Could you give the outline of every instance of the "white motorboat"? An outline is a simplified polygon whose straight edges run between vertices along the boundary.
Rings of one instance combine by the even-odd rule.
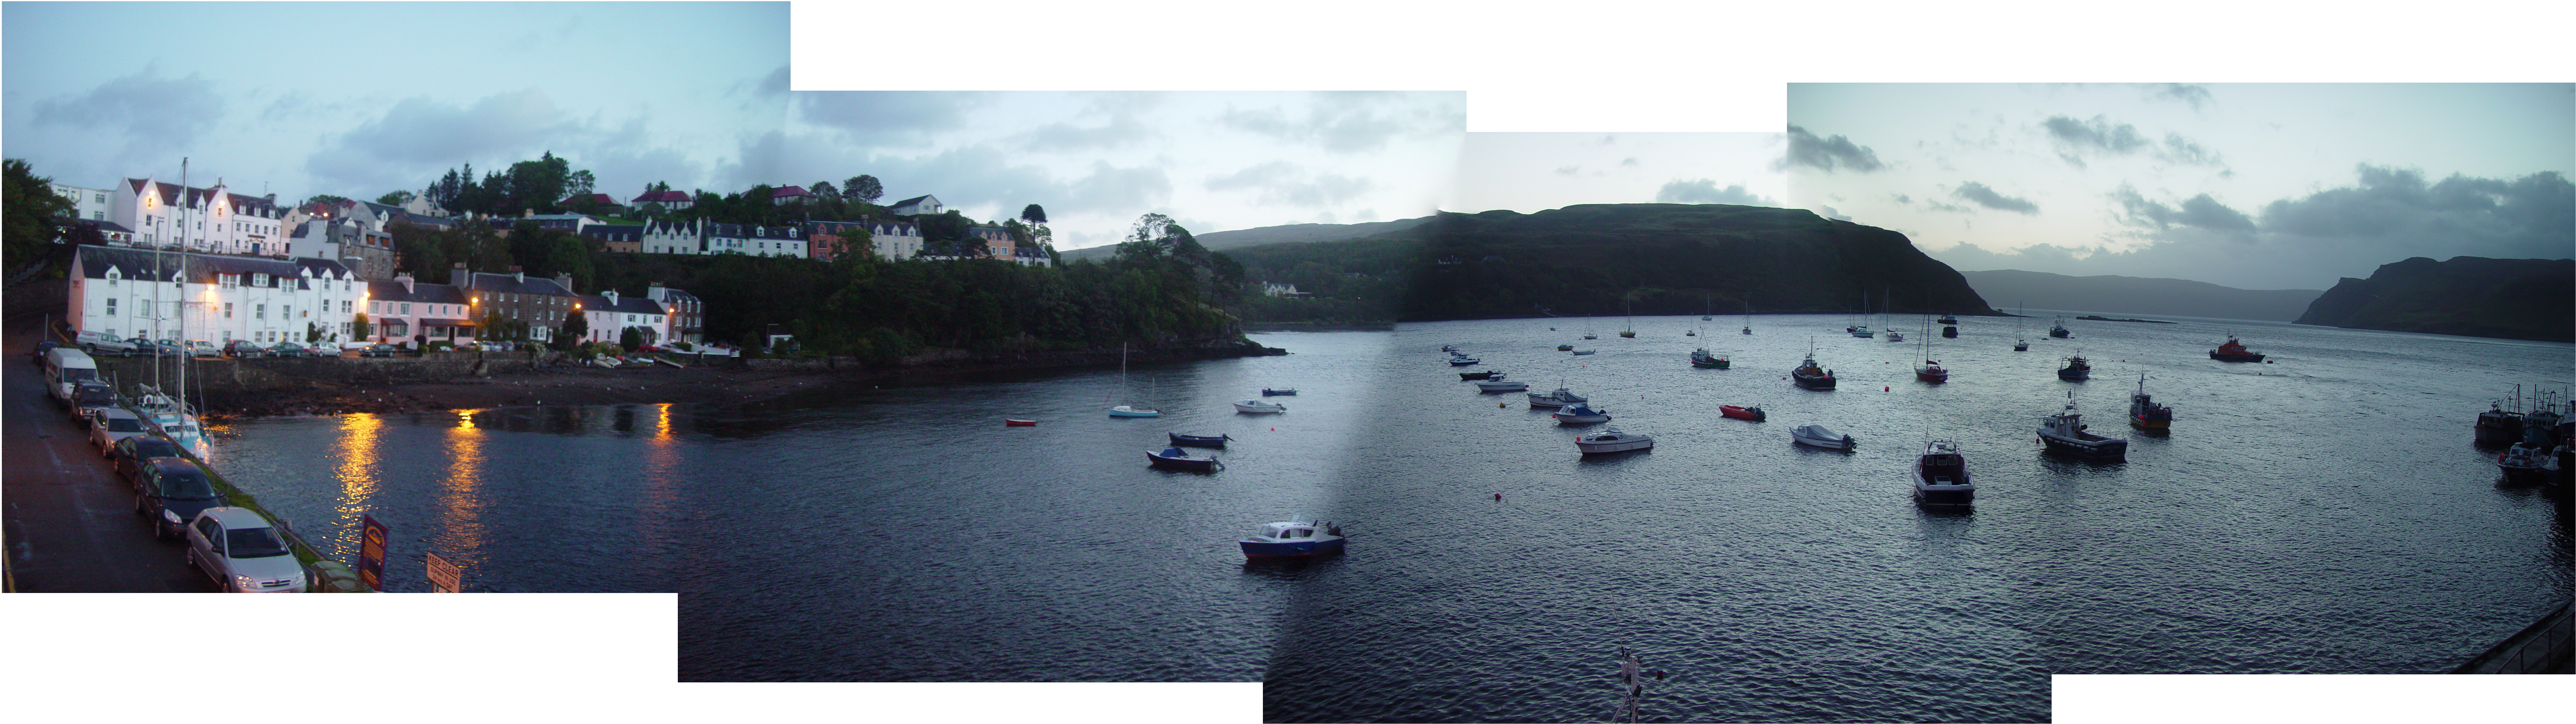
[[[1613,418],[1604,411],[1595,410],[1586,403],[1575,403],[1563,407],[1557,412],[1550,415],[1562,425],[1582,425],[1608,422]]]
[[[1283,405],[1258,399],[1247,399],[1234,402],[1234,406],[1238,412],[1247,413],[1283,413],[1286,409]]]
[[[1574,394],[1567,388],[1561,387],[1544,394],[1532,392],[1528,394],[1528,404],[1534,407],[1560,407],[1587,402],[1586,398]]]
[[[1610,427],[1601,432],[1577,437],[1575,442],[1581,453],[1586,455],[1612,453],[1651,449],[1653,445],[1653,437],[1646,435],[1627,434],[1615,427]]]
[[[1961,453],[1956,442],[1952,440],[1930,440],[1913,469],[1916,501],[1928,505],[1967,505],[1972,503],[1975,489]]]
[[[1479,364],[1480,360],[1476,358],[1460,356],[1461,357],[1454,357],[1449,360],[1449,364],[1453,366],[1467,366]]]
[[[1794,442],[1815,447],[1838,450],[1853,450],[1857,442],[1848,435],[1836,433],[1821,425],[1811,424],[1795,427],[1790,431]]]
[[[202,423],[184,403],[160,392],[148,392],[137,397],[135,408],[141,413],[146,427],[158,432],[184,448],[196,450],[202,439]]]
[[[2098,458],[2124,458],[2128,441],[2124,438],[2111,438],[2087,432],[2088,425],[2083,424],[2070,390],[2067,394],[2068,401],[2059,413],[2042,417],[2037,432],[2048,450]]]
[[[1591,355],[1596,354],[1596,350],[1582,349],[1572,350],[1570,354],[1577,355]]]
[[[1529,385],[1525,382],[1504,379],[1502,375],[1498,374],[1488,379],[1473,382],[1483,392],[1497,392],[1526,391]]]
[[[1154,409],[1129,405],[1120,405],[1108,409],[1108,415],[1112,417],[1120,417],[1143,418],[1159,417],[1159,411]]]

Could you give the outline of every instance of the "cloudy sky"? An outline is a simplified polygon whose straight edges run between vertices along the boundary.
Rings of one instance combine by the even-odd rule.
[[[1787,175],[1777,170],[1775,162],[1785,150],[1785,136],[1776,133],[1510,133],[1476,132],[1467,134],[1452,195],[1442,204],[1442,210],[1467,212],[1506,209],[1527,213],[1581,203],[1716,203],[1776,206],[1787,196]]]
[[[2185,278],[2245,288],[2329,288],[2338,277],[2366,277],[2376,266],[2412,256],[2568,257],[2576,243],[2576,197],[2567,180],[2576,174],[2576,85],[2504,85],[2173,85],[1790,84],[1788,109],[1791,204],[1906,233],[1934,256],[1962,270],[1999,269]]]

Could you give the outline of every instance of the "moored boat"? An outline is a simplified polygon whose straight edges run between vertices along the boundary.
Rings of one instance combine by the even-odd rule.
[[[1461,381],[1482,380],[1500,376],[1504,373],[1496,370],[1483,370],[1485,371],[1467,372],[1459,373]]]
[[[1556,349],[1559,351],[1572,351],[1575,347],[1569,343],[1565,343],[1557,346]]]
[[[1924,450],[1913,469],[1916,501],[1926,505],[1972,505],[1975,488],[1957,443],[1951,440],[1932,440],[1927,442]]]
[[[1915,375],[1919,381],[1937,384],[1946,382],[1949,375],[1948,371],[1935,360],[1925,360],[1924,364],[1915,368]]]
[[[1005,421],[1006,426],[1034,426],[1038,423],[1035,419],[1016,418],[1006,418]]]
[[[2545,476],[2547,457],[2540,448],[2529,444],[2518,443],[2497,456],[2496,463],[2501,472],[2508,481],[2521,482],[2539,480]]]
[[[1758,405],[1751,406],[1721,405],[1719,409],[1722,417],[1747,420],[1759,422],[1767,419],[1767,415]]]
[[[2053,322],[2052,328],[2048,331],[2048,336],[2055,338],[2071,338],[2071,332],[2064,326],[2062,317]]]
[[[1227,441],[1231,440],[1230,435],[1208,436],[1190,435],[1167,431],[1167,435],[1174,446],[1221,448],[1225,447]]]
[[[1287,410],[1283,405],[1257,399],[1248,399],[1234,402],[1233,405],[1239,413],[1281,413]]]
[[[1795,443],[1821,448],[1848,451],[1855,448],[1857,441],[1848,435],[1836,433],[1819,424],[1808,424],[1793,428],[1790,433]]]
[[[2501,399],[2491,402],[2491,410],[2478,415],[2474,428],[2474,442],[2478,444],[2505,445],[2522,440],[2522,417],[2519,413],[2501,410]]]
[[[1453,352],[1458,351],[1458,347],[1453,344],[1445,344],[1441,346],[1440,350],[1446,352]]]
[[[1146,452],[1151,466],[1170,469],[1200,471],[1213,471],[1221,468],[1221,463],[1212,456],[1203,457],[1190,455],[1175,445],[1158,450],[1148,449]]]
[[[2166,405],[2154,402],[2151,395],[2143,391],[2143,382],[2145,375],[2141,373],[2137,391],[2133,393],[2130,414],[2131,426],[2143,429],[2169,429],[2173,414],[2171,408]]]
[[[2262,362],[2265,355],[2252,352],[2235,337],[2231,336],[2226,342],[2210,352],[2209,357],[2214,360],[2230,362]]]
[[[1497,374],[1490,379],[1475,382],[1481,392],[1487,393],[1519,391],[1525,391],[1529,388],[1526,382],[1504,379],[1503,375]]]
[[[1560,407],[1587,402],[1588,400],[1571,392],[1568,388],[1561,387],[1544,394],[1533,392],[1528,394],[1528,404],[1533,407]]]
[[[1723,369],[1728,368],[1732,365],[1726,358],[1714,354],[1705,348],[1700,348],[1691,353],[1690,359],[1692,366],[1700,368],[1710,368]]]
[[[2123,458],[2129,441],[2123,438],[2111,438],[2087,432],[2089,426],[2083,423],[2071,392],[2067,392],[2068,401],[2059,413],[2041,417],[2042,423],[2037,429],[2040,439],[2050,451],[2067,453],[2096,458]]]
[[[1449,360],[1450,366],[1468,366],[1481,363],[1479,359],[1470,357],[1455,357]]]
[[[1802,388],[1831,390],[1835,388],[1835,380],[1831,371],[1823,368],[1813,359],[1812,340],[1811,348],[1801,366],[1792,370],[1791,375],[1794,384]]]
[[[1953,314],[1945,313],[1936,320],[1937,324],[1950,325],[1955,325],[1959,323],[1957,319]]]
[[[2072,355],[2064,359],[2066,365],[2058,370],[2057,374],[2062,380],[2081,381],[2089,379],[2090,368],[2089,363],[2085,358],[2079,355]]]
[[[1577,437],[1575,442],[1581,454],[1587,455],[1624,452],[1649,449],[1653,448],[1653,437],[1645,435],[1626,434],[1614,426],[1601,432]]]
[[[1604,423],[1613,419],[1604,411],[1595,410],[1586,403],[1574,403],[1563,407],[1558,411],[1550,414],[1560,425],[1582,425]]]
[[[1262,393],[1265,396],[1292,396],[1297,395],[1297,390],[1293,388],[1263,388]]]
[[[1159,416],[1159,411],[1155,409],[1129,405],[1121,405],[1108,409],[1108,416],[1115,417],[1148,418]]]
[[[1308,557],[1341,553],[1346,548],[1346,540],[1339,526],[1330,522],[1318,523],[1297,519],[1264,524],[1260,532],[1239,540],[1239,547],[1248,559]]]
[[[1570,353],[1574,355],[1592,355],[1596,353],[1596,350],[1591,350],[1586,349],[1582,350],[1574,350]]]

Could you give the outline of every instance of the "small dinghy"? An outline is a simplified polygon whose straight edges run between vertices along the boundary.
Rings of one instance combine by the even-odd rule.
[[[1012,418],[1006,418],[1005,421],[1006,426],[1034,426],[1038,423],[1035,419]]]
[[[1283,413],[1286,409],[1283,405],[1257,399],[1248,399],[1232,403],[1239,413]]]
[[[1265,396],[1294,396],[1299,392],[1293,388],[1265,388],[1260,392]]]
[[[1239,546],[1247,559],[1308,557],[1342,553],[1346,542],[1339,526],[1330,522],[1318,523],[1300,520],[1266,523],[1260,532],[1239,540]]]
[[[1811,424],[1795,427],[1791,432],[1794,442],[1819,448],[1848,451],[1854,449],[1856,441],[1849,436],[1836,433],[1820,425]]]
[[[1574,350],[1570,354],[1577,355],[1592,355],[1596,353],[1596,350]]]
[[[1479,359],[1470,357],[1455,357],[1449,360],[1449,364],[1453,366],[1468,366],[1481,363]]]
[[[1488,379],[1501,376],[1502,372],[1494,370],[1484,370],[1486,371],[1468,372],[1463,372],[1459,373],[1461,381],[1467,381]]]
[[[1108,409],[1108,416],[1115,417],[1148,418],[1159,417],[1159,410],[1129,405],[1121,405]]]
[[[1448,344],[1441,347],[1441,351],[1450,352],[1454,352],[1459,349],[1453,344]]]
[[[1175,446],[1214,448],[1223,448],[1230,439],[1230,435],[1208,436],[1188,435],[1175,432],[1166,432],[1171,442]]]
[[[1555,348],[1559,351],[1571,351],[1575,348],[1570,344],[1560,344]]]
[[[1544,394],[1532,392],[1528,394],[1528,404],[1533,407],[1554,408],[1560,408],[1569,405],[1585,403],[1587,399],[1571,392],[1568,388],[1561,387]]]
[[[2110,459],[2124,458],[2128,441],[2123,438],[2110,438],[2087,432],[2088,425],[2083,424],[2070,390],[2067,394],[2068,401],[2059,413],[2041,417],[2042,424],[2036,430],[2049,451],[2069,453],[2087,457]]]
[[[1608,422],[1613,418],[1604,411],[1597,411],[1589,407],[1587,403],[1577,403],[1565,406],[1551,415],[1560,425],[1584,425]]]
[[[1766,413],[1758,406],[1720,405],[1720,412],[1722,417],[1747,420],[1759,422],[1767,419]]]
[[[1504,375],[1496,374],[1491,379],[1474,382],[1483,393],[1522,391],[1529,389],[1526,382],[1503,379]]]
[[[1967,468],[1954,440],[1930,440],[1914,466],[1915,497],[1918,503],[1926,505],[1971,505],[1975,489]]]
[[[1193,456],[1183,451],[1177,445],[1156,451],[1149,449],[1147,453],[1151,466],[1169,469],[1199,471],[1215,471],[1222,467],[1218,460],[1212,456],[1206,457]]]
[[[1613,426],[1599,433],[1576,437],[1575,442],[1581,454],[1587,455],[1626,452],[1651,449],[1653,445],[1653,437],[1646,435],[1627,434]]]

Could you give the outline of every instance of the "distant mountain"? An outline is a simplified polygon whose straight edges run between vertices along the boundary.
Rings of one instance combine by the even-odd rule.
[[[2189,280],[2116,276],[2069,276],[2050,273],[2010,270],[1960,272],[1981,297],[2006,309],[2016,306],[2044,309],[2090,311],[2126,314],[2172,315],[2272,321],[2289,321],[2298,317],[2323,290],[2244,290]]]
[[[1198,234],[1194,237],[1203,246],[1211,250],[1222,251],[1227,249],[1277,243],[1333,241],[1386,234],[1412,228],[1434,218],[1428,216],[1394,221],[1348,224],[1294,224]],[[1084,259],[1105,259],[1115,254],[1115,243],[1062,252],[1061,256],[1067,260]]]
[[[2444,262],[2418,256],[2379,267],[2368,280],[2346,278],[2316,299],[2295,323],[2367,329],[2566,342],[2576,342],[2576,259],[2496,259],[2462,256]]]
[[[1412,235],[1424,242],[1412,272],[1401,320],[1426,320],[1622,314],[1631,305],[1638,316],[1742,312],[1748,300],[1755,312],[1844,312],[1858,310],[1866,297],[1873,313],[1892,299],[1896,313],[1996,314],[1957,271],[1925,255],[1900,233],[1843,221],[1830,221],[1805,210],[1710,204],[1615,204],[1574,206],[1528,214],[1497,210],[1474,214],[1441,213],[1430,222],[1390,236]]]

